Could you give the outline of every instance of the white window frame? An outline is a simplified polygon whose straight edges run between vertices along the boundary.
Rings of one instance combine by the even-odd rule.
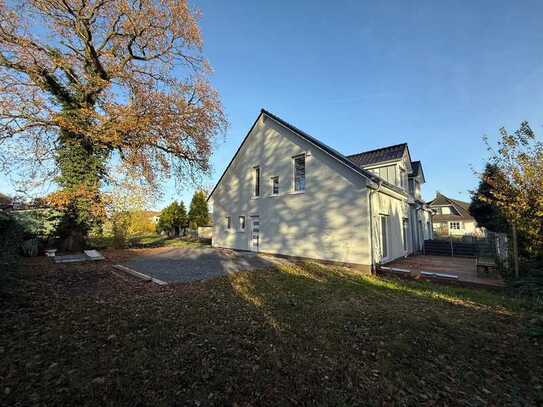
[[[270,194],[271,196],[275,196],[279,195],[280,191],[279,182],[279,176],[272,176],[274,177],[270,177],[271,188],[271,192]],[[277,192],[274,192],[275,181],[277,181]]]
[[[246,227],[246,217],[242,215],[240,215],[238,219],[238,231],[243,232],[245,231]]]
[[[463,223],[459,221],[449,221],[449,229],[452,230],[462,230],[463,228]]]
[[[295,193],[301,193],[305,192],[306,188],[307,170],[307,157],[305,153],[304,153],[292,157],[293,177],[292,191]],[[296,189],[296,160],[300,158],[304,158],[304,167],[303,184],[303,188],[301,189]]]

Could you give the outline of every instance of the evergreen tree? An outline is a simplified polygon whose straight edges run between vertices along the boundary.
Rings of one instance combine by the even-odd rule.
[[[493,194],[494,186],[498,177],[503,178],[499,169],[495,164],[487,163],[484,171],[481,175],[480,183],[477,190],[471,192],[472,197],[472,201],[469,208],[470,213],[476,220],[478,225],[495,232],[508,232],[508,224],[505,217],[498,206],[493,201]]]
[[[187,226],[187,216],[185,207],[183,202],[179,202],[174,201],[167,207],[161,212],[157,226],[157,232],[165,232],[171,234],[179,235],[181,230]]]
[[[196,191],[193,196],[190,207],[189,214],[189,223],[191,227],[195,228],[199,226],[204,226],[208,225],[210,220],[209,215],[208,207],[205,193],[202,191]]]

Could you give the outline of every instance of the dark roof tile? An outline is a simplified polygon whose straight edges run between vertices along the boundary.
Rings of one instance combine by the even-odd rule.
[[[400,159],[403,157],[404,152],[407,147],[407,143],[404,143],[395,145],[377,149],[363,152],[356,154],[347,156],[348,160],[349,159],[358,165],[361,166],[369,165],[381,162]]]

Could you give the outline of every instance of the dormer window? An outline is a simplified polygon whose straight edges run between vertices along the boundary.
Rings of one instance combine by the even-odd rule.
[[[406,171],[402,168],[400,168],[400,181],[401,185],[400,185],[403,189],[407,189],[407,182]]]

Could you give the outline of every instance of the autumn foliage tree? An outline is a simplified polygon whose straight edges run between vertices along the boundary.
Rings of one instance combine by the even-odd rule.
[[[523,122],[517,131],[510,133],[503,127],[500,131],[500,137],[496,150],[488,144],[490,155],[490,163],[494,165],[499,176],[487,177],[490,187],[487,195],[480,195],[479,198],[496,206],[512,228],[514,251],[514,264],[515,272],[518,276],[517,243],[517,233],[522,234],[523,240],[530,243],[525,246],[527,256],[543,256],[543,143],[539,141],[527,122]]]
[[[201,54],[202,41],[197,23],[197,14],[182,0],[0,0],[0,145],[4,164],[9,164],[28,177],[32,172],[22,169],[27,163],[33,171],[38,167],[55,176],[59,190],[50,197],[51,203],[65,211],[62,234],[80,244],[91,228],[104,214],[105,203],[102,190],[111,175],[108,165],[114,160],[120,161],[125,170],[139,175],[152,185],[158,185],[163,178],[174,175],[182,179],[207,172],[214,138],[226,125],[218,94],[206,80],[210,69]]]

